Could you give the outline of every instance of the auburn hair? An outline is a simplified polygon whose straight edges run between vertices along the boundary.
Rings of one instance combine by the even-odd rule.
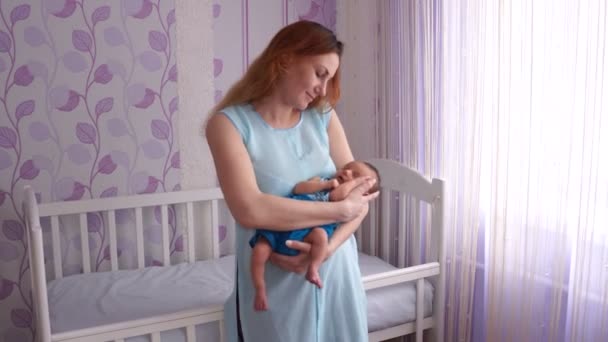
[[[340,59],[343,51],[343,45],[332,31],[318,23],[304,20],[293,23],[282,28],[272,39],[267,47],[251,64],[242,78],[231,87],[219,103],[215,105],[210,114],[215,114],[222,109],[232,105],[247,103],[261,99],[269,95],[276,89],[277,83],[285,73],[289,63],[302,57],[320,55],[330,53],[336,53]],[[335,75],[328,83],[326,96],[316,98],[307,108],[316,108],[322,112],[328,111],[328,107],[334,107],[340,96],[339,66]]]

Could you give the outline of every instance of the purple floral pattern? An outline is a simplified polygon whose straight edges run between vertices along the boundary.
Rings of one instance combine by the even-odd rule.
[[[113,1],[91,0],[18,0],[0,3],[0,218],[0,340],[33,340],[36,335],[33,323],[34,312],[29,289],[28,248],[21,202],[23,185],[32,184],[40,201],[75,200],[87,198],[110,197],[127,194],[172,191],[179,188],[179,156],[176,127],[178,110],[174,3],[170,1],[131,0]],[[110,257],[105,217],[96,212],[87,215],[90,246],[94,269],[108,268]],[[174,208],[169,208],[171,254],[183,251],[182,232],[176,226]],[[62,237],[63,256],[80,252],[80,238],[75,235]],[[134,243],[127,238],[120,238],[118,257],[134,249]],[[145,224],[149,235],[159,235],[159,215]],[[81,266],[64,261],[64,274],[80,271]],[[117,214],[117,224],[127,224],[134,219],[129,214]]]

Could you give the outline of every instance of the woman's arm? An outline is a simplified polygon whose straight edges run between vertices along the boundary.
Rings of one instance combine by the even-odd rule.
[[[306,272],[310,263],[310,252],[311,246],[309,242],[291,240],[286,243],[288,247],[299,251],[300,253],[295,256],[288,256],[276,253],[272,253],[270,259],[272,263],[287,271],[298,273],[302,273]],[[358,228],[368,212],[368,206],[366,206],[364,211],[356,218],[346,223],[341,224],[334,232],[334,233],[330,239],[325,260],[327,260]]]
[[[331,117],[328,128],[328,133],[330,144],[330,150],[331,156],[337,168],[341,168],[354,159],[350,148],[342,125],[335,111],[332,109]],[[332,237],[330,243],[330,249],[332,254],[358,227],[367,214],[369,209],[367,201],[362,211],[352,220],[340,221],[344,223],[336,231]],[[336,200],[341,200],[344,196],[348,197],[359,188],[356,182],[362,177],[359,177],[351,181],[341,185],[347,192]],[[366,195],[372,198],[376,198],[379,194],[378,190],[375,193]],[[373,180],[369,183],[374,184],[376,180]]]
[[[208,121],[206,129],[206,135],[214,161],[218,179],[227,204],[233,216],[243,227],[252,228],[263,227],[267,229],[282,230],[289,230],[300,227],[311,227],[338,221],[348,221],[356,217],[371,198],[363,195],[371,186],[371,182],[363,180],[359,183],[359,187],[345,201],[329,203],[293,200],[263,193],[257,185],[253,168],[249,155],[237,130],[226,116],[215,114]]]
[[[350,162],[354,160],[354,158],[346,137],[343,127],[335,110],[331,110],[331,115],[327,130],[328,134],[330,149],[330,155],[337,169],[340,169]]]
[[[330,257],[359,227],[367,214],[369,210],[369,206],[367,204],[364,209],[358,217],[346,223],[341,224],[334,232],[334,233],[330,239],[328,247],[328,254],[326,257],[326,259]]]

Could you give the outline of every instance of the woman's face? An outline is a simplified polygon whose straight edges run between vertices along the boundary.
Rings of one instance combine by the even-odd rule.
[[[284,101],[288,104],[300,110],[305,110],[313,100],[320,96],[325,96],[327,89],[328,83],[334,76],[339,66],[339,56],[335,53],[329,53],[327,54],[299,58],[295,60],[290,64],[284,77],[278,88]]]

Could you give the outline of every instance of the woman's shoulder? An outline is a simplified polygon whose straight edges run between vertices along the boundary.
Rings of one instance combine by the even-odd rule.
[[[317,124],[322,128],[327,129],[330,120],[334,109],[331,107],[321,110],[322,109],[314,108],[309,108],[305,110],[308,118]]]
[[[220,109],[215,113],[210,114],[213,116],[218,116],[214,119],[220,119],[217,117],[223,117],[227,118],[230,122],[237,130],[244,139],[248,138],[249,128],[249,120],[246,105],[231,105]],[[213,118],[210,118],[210,122]]]
[[[218,110],[215,114],[223,114],[227,116],[239,116],[247,112],[247,108],[248,108],[247,104],[233,104],[235,105],[230,105],[222,108]]]

